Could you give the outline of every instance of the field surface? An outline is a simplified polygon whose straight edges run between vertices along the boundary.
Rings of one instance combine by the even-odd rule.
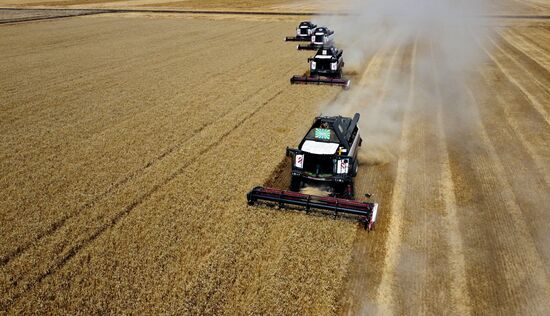
[[[354,88],[347,93],[336,87],[290,86],[287,78],[306,69],[309,52],[298,52],[281,38],[292,32],[299,19],[291,17],[263,17],[109,14],[0,25],[0,189],[0,313],[17,314],[133,313],[138,314],[385,314],[550,314],[550,212],[550,23],[545,20],[494,20],[490,39],[473,34],[485,55],[483,65],[469,72],[467,82],[442,83],[447,65],[432,43],[420,40],[407,46],[383,45],[353,77]],[[371,192],[382,207],[376,232],[367,233],[351,221],[246,206],[245,194],[252,186],[264,184],[285,185],[287,172],[284,149],[297,143],[318,111],[332,102],[349,102],[354,90],[369,87],[376,91],[374,106],[385,103],[388,86],[396,76],[406,79],[405,93],[395,100],[405,108],[394,117],[399,127],[398,154],[388,163],[363,162],[356,182],[358,193]],[[527,13],[546,13],[544,2],[525,2]],[[25,14],[2,13],[1,18],[22,18]],[[420,56],[430,56],[428,67],[418,62]]]

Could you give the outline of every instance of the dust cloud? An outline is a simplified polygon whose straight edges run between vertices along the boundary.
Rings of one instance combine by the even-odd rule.
[[[424,104],[418,109],[413,109],[416,119],[437,121],[437,112],[442,100],[453,99],[452,104],[460,104],[459,99],[467,97],[464,85],[468,76],[483,60],[484,55],[479,43],[489,36],[483,17],[487,13],[485,1],[419,0],[369,0],[365,1],[351,0],[349,6],[350,16],[320,16],[313,22],[333,28],[336,35],[336,45],[344,49],[345,71],[346,75],[359,74],[352,79],[352,90],[342,94],[332,103],[322,106],[321,113],[325,115],[352,115],[356,112],[361,114],[360,126],[365,140],[361,159],[364,164],[379,164],[394,160],[398,155],[403,117],[413,100],[420,100]]]

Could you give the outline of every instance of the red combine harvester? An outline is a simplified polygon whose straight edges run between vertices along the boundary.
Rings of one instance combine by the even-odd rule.
[[[357,219],[364,224],[366,229],[372,230],[377,219],[378,204],[354,200],[355,193],[353,180],[358,170],[357,154],[362,141],[357,124],[360,116],[357,112],[353,118],[339,116],[331,117],[316,117],[312,126],[296,150],[287,148],[287,156],[292,158],[291,181],[290,190],[272,188],[256,187],[247,194],[248,205],[253,205],[260,202],[281,207],[289,206],[302,209],[308,212],[313,209],[331,212],[335,215],[346,215]],[[300,193],[301,190],[310,186],[320,186],[328,188],[328,196],[322,196]]]

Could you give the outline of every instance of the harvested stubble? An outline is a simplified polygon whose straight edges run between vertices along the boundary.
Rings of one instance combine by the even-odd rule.
[[[396,159],[385,164],[364,164],[358,176],[358,189],[371,191],[383,206],[376,232],[372,237],[358,230],[346,289],[341,297],[341,313],[346,314],[381,313],[476,314],[480,311],[498,314],[548,314],[550,249],[547,245],[550,220],[548,211],[550,163],[549,140],[549,104],[550,69],[548,65],[548,45],[533,40],[547,28],[537,22],[527,27],[514,23],[502,25],[494,36],[479,48],[485,58],[481,66],[469,72],[465,82],[447,76],[437,50],[430,53],[430,45],[418,40],[415,46],[424,58],[424,64],[415,63],[411,47],[382,47],[370,62],[371,67],[359,84],[370,83],[375,94],[370,106],[397,102],[406,108],[398,113],[400,146]],[[405,79],[407,91],[402,94],[383,93],[394,75]]]

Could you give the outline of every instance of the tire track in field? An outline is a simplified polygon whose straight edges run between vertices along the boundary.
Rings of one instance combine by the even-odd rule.
[[[515,68],[517,74],[528,74],[529,79],[537,85],[531,85],[532,94],[537,95],[539,99],[544,100],[550,98],[550,79],[549,81],[550,71],[542,66],[529,55],[520,49],[516,48],[513,44],[500,34],[498,36],[498,42],[492,38],[492,45],[497,48],[506,59],[508,62],[502,63],[512,69]]]
[[[129,173],[129,174],[113,184],[100,194],[93,197],[73,212],[68,214],[64,214],[64,216],[50,225],[47,229],[25,245],[18,247],[13,251],[5,255],[0,258],[0,268],[8,263],[14,258],[17,257],[35,243],[46,236],[50,235],[56,231],[69,219],[81,213],[96,203],[103,198],[127,183],[141,173],[153,166],[165,157],[185,145],[186,141],[183,141],[165,150],[148,162],[142,167]],[[192,132],[187,139],[192,138],[199,133],[205,128],[216,122],[215,119],[213,119]],[[247,99],[249,99],[256,93],[262,89],[259,89],[245,99],[245,103]],[[223,71],[214,76],[223,75]],[[244,65],[241,65],[234,68],[242,67]],[[40,165],[42,163],[37,163],[36,166]]]
[[[399,244],[394,245],[399,255],[393,267],[394,278],[392,286],[393,312],[400,314],[447,314],[458,308],[453,303],[468,297],[468,293],[463,291],[451,291],[453,278],[460,279],[464,274],[459,270],[449,270],[452,253],[447,230],[449,223],[446,216],[448,212],[447,208],[451,202],[441,188],[444,172],[440,169],[446,166],[440,154],[443,149],[436,146],[442,142],[436,114],[443,107],[437,105],[437,95],[436,88],[439,76],[434,76],[436,69],[430,66],[434,64],[434,57],[439,51],[433,52],[431,41],[420,41],[417,45],[417,60],[414,75],[414,94],[407,114],[410,124],[403,127],[405,135],[408,148],[399,154],[399,162],[403,159],[407,161],[401,190],[403,199],[399,200],[402,226]],[[449,71],[444,71],[445,75],[449,75]],[[451,93],[445,96],[452,97]]]
[[[535,245],[537,251],[545,263],[550,261],[550,251],[544,237],[550,235],[550,214],[545,210],[550,203],[548,176],[545,169],[541,169],[530,149],[530,144],[526,143],[526,138],[534,138],[530,135],[524,136],[526,130],[528,134],[533,133],[528,129],[517,128],[517,121],[524,121],[532,130],[537,124],[532,122],[528,114],[514,114],[530,112],[513,109],[511,115],[506,113],[510,107],[515,108],[525,107],[533,113],[534,111],[525,100],[518,100],[509,97],[508,93],[516,95],[512,89],[501,88],[497,90],[508,92],[498,95],[493,82],[505,81],[499,78],[495,80],[485,74],[478,80],[471,85],[476,88],[474,95],[478,104],[482,105],[479,109],[484,126],[487,126],[486,133],[499,156],[509,185],[524,216],[528,229],[529,234]],[[549,155],[548,147],[545,143],[534,146],[544,148]],[[550,162],[550,157],[544,161],[546,167]],[[546,265],[546,273],[550,276],[550,268]],[[550,131],[544,124],[542,130]],[[485,96],[485,91],[491,92]],[[545,135],[538,130],[538,134]]]
[[[456,122],[457,128],[450,125],[445,126],[447,140],[452,175],[456,190],[457,205],[460,210],[459,219],[467,223],[464,229],[464,244],[467,249],[466,256],[466,265],[468,289],[471,294],[472,309],[488,311],[500,314],[521,313],[533,312],[544,307],[543,298],[547,282],[542,263],[534,245],[528,234],[526,224],[516,199],[507,181],[500,158],[488,135],[478,112],[480,108],[468,89],[463,87],[468,94],[468,99],[448,100],[449,104],[444,111],[445,120]]]
[[[491,94],[500,106],[504,112],[503,121],[507,121],[510,126],[513,130],[513,134],[517,136],[533,164],[537,168],[545,183],[550,185],[550,153],[549,140],[547,134],[540,131],[546,131],[550,128],[544,119],[533,108],[528,99],[523,96],[511,82],[507,79],[505,74],[494,64],[495,70],[488,73],[484,70],[479,73],[485,80],[486,84],[482,84]]]
[[[202,77],[205,80],[199,80],[199,82],[195,82],[190,84],[188,88],[193,89],[202,86],[207,82],[214,81],[218,81],[222,82],[229,79],[234,77],[229,75],[231,73],[236,69],[239,69],[246,65],[251,60],[242,62],[234,67],[233,67],[228,70],[226,69],[215,72],[217,73],[206,74]],[[103,133],[108,130],[115,129],[120,126],[131,120],[136,119],[131,115],[127,115],[129,116],[125,118],[116,122],[116,124],[106,125],[107,127],[104,129],[93,132],[86,138],[81,140],[82,141],[89,139],[98,134]],[[144,116],[153,111],[157,108],[164,106],[171,101],[177,98],[179,95],[175,95],[171,98],[166,100],[162,103],[157,104],[149,107],[146,110],[138,112],[139,115]],[[19,173],[23,171],[19,169],[0,176],[0,179],[10,174],[15,173]],[[32,168],[31,169],[42,164],[42,162],[38,162],[28,168]],[[65,126],[65,128],[75,125],[76,126],[80,124],[80,122],[76,122],[72,125]],[[193,52],[189,57],[196,55]],[[81,143],[79,143],[77,147],[81,147]],[[44,115],[43,113],[38,116],[42,117]],[[58,154],[57,151],[54,156]],[[221,76],[221,79],[217,78]],[[71,93],[75,93],[73,90]],[[70,149],[66,151],[71,151]]]
[[[103,120],[98,120],[103,129],[99,129],[95,131],[90,131],[89,135],[85,138],[81,138],[78,143],[78,147],[81,147],[81,142],[89,139],[107,130],[115,128],[134,118],[132,114],[135,114],[139,107],[137,107],[127,115],[127,117],[121,120],[118,115],[113,116],[118,120],[115,125],[109,125]],[[0,180],[12,174],[14,174],[15,177],[26,169],[14,168],[7,166],[3,168],[12,171],[5,173],[0,176]],[[153,105],[155,106],[150,107],[144,111],[140,112],[139,111],[140,115],[151,112],[156,108],[163,106],[171,100],[175,99],[178,96],[174,96],[161,104]],[[210,80],[205,76],[205,80],[197,83],[190,86],[190,88],[195,88]],[[73,126],[78,126],[81,124],[80,120],[71,124],[65,124],[64,127],[66,129]],[[44,111],[38,111],[39,113],[38,117],[50,117],[50,115],[44,114]],[[31,169],[37,166],[39,166],[44,162],[40,161],[28,167]],[[68,89],[67,94],[82,93],[84,92],[82,91],[75,92],[73,89]],[[56,152],[47,157],[49,158],[55,156],[60,153],[56,151]],[[39,144],[35,142],[31,147],[38,146]],[[223,71],[219,71],[216,75],[223,74]],[[51,108],[47,108],[48,113],[52,111]],[[29,118],[28,116],[23,115],[27,121]],[[41,142],[44,140],[38,139],[36,140]],[[110,72],[107,77],[111,76]],[[110,69],[114,67],[106,67]],[[134,64],[134,61],[130,62]],[[236,66],[235,69],[239,69]],[[40,102],[45,102],[44,100]],[[242,63],[240,66],[242,67]],[[33,127],[35,126],[33,123]]]
[[[100,125],[100,129],[96,128],[96,130],[86,131],[88,135],[87,139],[102,132],[107,129],[113,128],[113,125],[106,124],[110,121],[115,121],[117,126],[124,123],[126,121],[132,119],[139,107],[140,106],[135,106],[125,113],[124,114],[122,121],[119,114],[108,116],[107,120],[103,120],[103,118],[96,119],[96,125]],[[160,72],[156,70],[161,69],[165,69],[176,63],[181,62],[178,58],[179,52],[166,55],[165,61],[160,64],[156,64],[153,69],[146,72],[142,72],[134,81],[146,76],[146,73],[158,74],[154,75],[151,81],[160,81]],[[192,58],[201,52],[200,48],[207,47],[209,42],[218,38],[222,38],[227,35],[224,31],[222,34],[218,34],[205,40],[200,39],[198,45],[194,45],[194,50],[185,58]],[[126,61],[125,60],[126,68],[121,70],[120,67],[104,67],[104,65],[96,66],[98,72],[102,69],[117,69],[117,73],[124,73],[129,68],[135,67],[138,60],[143,59],[141,55],[133,58],[130,62]],[[79,134],[82,134],[81,126],[82,116],[78,112],[72,115],[78,116],[69,124],[64,123],[64,129],[75,127],[79,128]],[[258,28],[248,28],[244,27],[241,29],[237,29],[238,32],[231,32],[234,33],[241,34],[243,30],[251,30],[253,33],[246,32],[247,36],[258,35],[268,29],[269,25]],[[74,89],[66,89],[66,94],[70,96],[76,93],[90,93],[90,95],[95,88],[93,85],[86,88],[79,90],[79,92],[75,92]],[[238,40],[239,36],[235,37],[228,37],[225,44],[229,46],[223,49],[235,47],[242,44]],[[201,81],[202,78],[206,78],[200,82],[190,86],[189,88],[196,88],[197,86],[209,81],[211,76],[206,75],[196,81]],[[140,112],[142,116],[144,113],[151,112],[161,106],[164,106],[165,102],[161,104],[154,104],[145,111]],[[115,73],[111,71],[106,73],[104,78],[110,78]],[[210,54],[214,59],[216,55],[212,53],[220,50],[210,50],[205,54]],[[40,112],[37,118],[43,117],[45,111],[38,111]],[[106,102],[103,107],[107,108],[111,106],[111,103]],[[47,101],[41,99],[39,104],[42,104]],[[26,121],[30,120],[28,116],[24,116]],[[47,113],[52,111],[52,109],[47,108]],[[43,139],[40,138],[36,141],[43,142]],[[86,77],[92,76],[93,74],[88,73]],[[79,106],[74,106],[75,110],[78,110]],[[177,95],[172,98],[167,100],[168,101],[173,100]],[[4,169],[17,169],[7,167]],[[180,75],[185,77],[185,72]],[[167,49],[167,51],[175,51],[171,49]],[[54,99],[59,98],[58,94]],[[234,71],[234,69],[230,69],[229,71]],[[32,128],[35,128],[34,123]],[[72,83],[77,86],[80,85]],[[53,111],[57,111],[54,108]]]
[[[155,184],[146,192],[122,210],[116,213],[105,223],[100,226],[91,234],[79,241],[62,254],[58,260],[51,265],[31,281],[25,284],[24,287],[15,293],[9,298],[3,298],[4,302],[2,309],[7,309],[19,299],[23,295],[42,282],[46,278],[53,275],[65,265],[79,252],[90,244],[106,231],[114,226],[133,210],[147,200],[161,188],[173,180],[184,172],[188,166],[196,162],[200,158],[223,142],[223,140],[240,127],[250,118],[263,109],[272,101],[282,94],[283,90],[279,90],[259,106],[254,108],[247,115],[243,117],[221,135],[219,138],[208,145],[204,145],[204,148],[195,153],[194,158],[190,158],[186,163],[178,168],[159,183]]]
[[[535,88],[529,88],[529,90],[535,89],[539,94],[532,96],[526,88],[521,88],[517,85],[517,81],[510,77],[511,71],[516,74],[521,74],[520,80],[526,86],[529,82],[536,81],[538,85],[537,77],[543,77],[547,74],[543,72],[532,73],[524,77],[523,72],[529,71],[520,65],[511,63],[512,58],[504,53],[500,47],[496,47],[502,54],[501,64],[497,62],[498,57],[489,56],[501,75],[496,74],[501,81],[496,81],[498,85],[503,87],[502,92],[498,92],[492,88],[493,84],[488,85],[489,90],[494,91],[494,95],[496,99],[502,101],[505,96],[513,101],[508,103],[504,108],[507,113],[506,117],[529,153],[538,169],[542,171],[546,184],[550,184],[550,175],[548,171],[550,152],[548,145],[548,140],[544,135],[538,132],[546,130],[550,127],[548,119],[538,111],[537,105],[533,105],[532,101],[538,97],[544,100],[548,99],[540,95],[542,91]],[[536,111],[530,111],[524,105],[529,105]],[[503,68],[507,66],[510,71],[507,71]],[[486,78],[488,74],[482,73]],[[525,126],[525,122],[531,123]],[[490,54],[486,49],[486,54]],[[522,113],[521,117],[518,113]]]
[[[381,265],[381,262],[377,263],[375,258],[382,258],[383,255],[377,256],[373,255],[379,252],[378,248],[383,247],[386,235],[386,219],[388,212],[384,211],[387,207],[391,190],[387,188],[393,181],[393,174],[389,171],[395,167],[391,164],[372,166],[368,166],[365,162],[361,162],[362,166],[355,182],[357,199],[361,199],[364,192],[374,193],[374,198],[379,204],[379,215],[377,227],[374,233],[370,234],[360,229],[357,230],[352,251],[352,256],[346,282],[340,294],[339,314],[360,314],[372,308],[369,297],[375,289],[378,282],[373,266]],[[390,82],[396,80],[396,76],[408,75],[406,67],[410,66],[407,59],[410,54],[408,47],[394,47],[386,42],[373,56],[361,78],[359,85],[362,89],[374,89],[380,92],[378,96],[373,96],[374,102],[366,106],[382,106],[389,92]],[[370,87],[370,81],[382,82],[380,89]],[[363,135],[365,146],[369,141],[369,135]],[[389,48],[393,48],[395,50],[390,54]],[[359,96],[354,102],[359,102]],[[361,151],[368,150],[368,146]],[[347,114],[351,114],[351,108]]]
[[[520,82],[516,77],[516,76],[506,69],[502,62],[500,61],[481,44],[479,44],[483,51],[485,51],[486,55],[497,65],[506,76],[510,82],[512,82],[521,92],[529,101],[546,122],[546,123],[550,125],[550,115],[546,109],[544,105],[539,102],[538,95],[533,96],[533,95],[529,93],[522,82],[526,82],[524,81]],[[494,46],[497,46],[491,38],[490,40]],[[479,39],[476,39],[478,42],[479,43]],[[525,77],[521,80],[526,79]],[[528,82],[530,80],[525,80]],[[520,75],[519,73],[516,75]]]
[[[516,33],[516,34],[530,43],[535,46],[544,51],[550,51],[550,43],[547,42],[550,40],[550,36],[548,33],[550,27],[548,27],[548,22],[543,24],[539,24],[535,26],[527,27],[522,27],[512,28]]]
[[[66,18],[86,16],[89,15],[95,15],[105,13],[107,13],[101,10],[97,10],[93,11],[90,11],[78,13],[61,15],[51,16],[39,16],[19,18],[7,19],[0,19],[0,25],[7,24],[16,24],[28,22],[32,22],[49,20]]]
[[[519,30],[514,30],[516,34],[544,52],[550,51],[550,44],[548,41],[550,40],[550,36],[548,32],[550,28],[541,26],[539,27],[519,28]],[[520,32],[521,29],[525,32]]]
[[[507,30],[499,32],[499,35],[504,38],[512,45],[518,50],[523,52],[525,54],[541,67],[545,69],[546,71],[550,71],[550,62],[547,57],[549,53],[544,49],[532,42],[532,40],[527,38],[519,33],[518,34],[516,30],[508,28]]]
[[[40,104],[48,103],[61,98],[68,98],[76,93],[81,94],[92,91],[97,87],[82,85],[79,83],[86,82],[87,78],[96,77],[112,78],[114,74],[118,74],[123,73],[130,69],[134,68],[151,52],[147,52],[124,60],[125,67],[121,69],[120,66],[116,67],[111,67],[112,60],[95,66],[93,71],[87,70],[85,78],[75,72],[75,77],[81,81],[81,82],[74,82],[74,80],[67,80],[67,77],[58,76],[59,82],[49,80],[48,84],[55,86],[63,86],[64,83],[71,82],[71,86],[75,86],[79,87],[78,92],[73,89],[67,89],[61,94],[58,93],[53,96],[46,96],[36,101]],[[250,28],[244,27],[235,30],[231,30],[217,34],[205,39],[200,38],[199,43],[194,46],[194,50],[189,53],[185,58],[193,58],[200,54],[205,54],[201,49],[211,46],[211,42],[219,38],[225,38],[227,47],[224,49],[235,47],[241,45],[241,41],[239,36],[231,37],[227,37],[227,34],[240,34],[244,30],[250,30]],[[21,111],[36,105],[36,102],[26,102],[23,100],[19,102],[26,104],[22,107],[17,107],[8,112],[3,111],[2,114],[6,113],[17,119],[28,121],[33,119],[43,121],[43,117],[50,117],[49,113],[58,111],[57,109],[49,107],[41,108],[30,115],[21,115]],[[136,81],[152,73],[157,75],[151,79],[155,80],[161,77],[160,73],[157,69],[165,69],[176,63],[180,63],[180,52],[168,48],[167,51],[172,52],[171,54],[164,55],[163,61],[159,64],[151,65],[153,68],[147,72],[143,72],[133,81]],[[247,37],[265,32],[266,26],[262,28],[254,28],[251,34],[246,33]],[[79,126],[82,119],[80,116],[71,124],[65,124],[66,127]],[[190,44],[198,38],[194,37],[189,41],[185,41],[180,45],[186,45]],[[148,112],[161,105],[161,104],[149,107]],[[213,58],[215,50],[209,50],[207,54],[212,54]],[[192,84],[192,88],[202,84],[202,82]],[[203,76],[205,82],[209,80],[207,76]],[[10,120],[9,116],[2,118],[7,121]],[[18,112],[18,115],[11,113],[10,112]],[[156,40],[163,42],[163,38]],[[74,106],[75,110],[80,107]],[[133,113],[126,115],[131,116]],[[107,73],[104,69],[108,69]],[[105,107],[110,106],[106,104]]]
[[[12,259],[18,256],[39,240],[53,233],[63,225],[66,220],[81,213],[83,211],[92,206],[101,199],[118,189],[132,179],[137,175],[155,164],[178,148],[184,146],[185,142],[180,142],[162,152],[161,154],[145,164],[144,166],[132,172],[131,173],[107,188],[107,190],[92,198],[72,213],[65,216],[51,224],[43,233],[39,234],[37,238],[28,242],[26,245],[16,248],[15,250],[0,258],[0,267],[4,266]],[[206,125],[202,125],[199,129],[195,130],[188,139],[201,132],[201,130],[215,122],[214,117],[210,122],[206,122]],[[232,71],[224,71],[219,72],[215,77],[221,76],[220,81],[226,80],[229,75]],[[259,89],[246,97],[244,102],[252,97],[262,89]],[[245,61],[233,68],[237,69],[242,67],[249,62],[245,60]],[[257,68],[255,72],[261,72],[263,68]],[[200,82],[194,86],[202,85]],[[239,81],[243,81],[244,78],[240,78]]]
[[[39,240],[56,232],[69,219],[80,214],[85,210],[93,206],[99,201],[129,182],[137,176],[157,164],[169,155],[183,147],[192,139],[206,128],[216,123],[218,118],[212,118],[212,120],[206,122],[193,132],[189,137],[185,137],[185,140],[175,144],[174,146],[168,148],[159,155],[137,170],[132,172],[127,176],[122,179],[111,186],[105,191],[92,199],[73,212],[65,216],[51,225],[44,233],[39,235],[39,237],[29,242],[26,247],[23,247],[7,256],[0,261],[0,268],[11,260],[20,255]],[[245,103],[260,92],[266,89],[266,86],[253,91],[244,98],[240,103]],[[232,112],[235,108],[230,108],[223,111],[219,117],[222,117]],[[259,68],[255,70],[261,73],[264,68]],[[246,60],[243,64],[247,64]],[[228,74],[232,72],[224,72]],[[223,71],[219,74],[222,75]],[[241,65],[236,68],[243,66]]]
[[[259,91],[264,90],[266,88],[262,88],[252,92],[245,100],[245,101],[256,95]],[[169,153],[174,151],[174,148],[171,148],[168,152],[160,156],[164,157],[169,154]],[[127,182],[133,178],[133,177],[124,179],[123,184]],[[257,68],[257,70],[256,71],[261,73],[263,70],[263,68]],[[116,191],[120,185],[116,188],[112,188],[109,192]],[[57,225],[53,227],[56,231],[61,225]],[[247,80],[245,79],[247,78],[241,76],[240,81]],[[184,147],[185,143],[179,145],[179,147]],[[148,168],[146,168],[141,170],[138,172],[142,172]],[[239,81],[238,81],[234,84],[238,85]],[[211,123],[216,121],[214,118]],[[263,67],[269,67],[269,65],[267,65]],[[204,129],[204,126],[200,129],[200,130]],[[103,194],[103,198],[105,195],[109,195],[107,194]],[[93,204],[92,202],[92,204],[87,206],[92,206]],[[159,161],[155,161],[155,163],[157,162]],[[94,201],[94,203],[96,202],[98,201]],[[222,79],[219,80],[223,80],[223,77]],[[287,72],[289,71],[284,71]]]
[[[410,137],[411,127],[411,117],[410,113],[415,95],[415,67],[418,39],[416,39],[412,53],[411,62],[411,72],[409,93],[404,112],[400,141],[399,154],[397,164],[397,169],[390,208],[391,212],[389,217],[387,238],[386,243],[386,254],[380,283],[377,292],[375,303],[379,313],[391,313],[395,305],[394,289],[395,270],[399,257],[399,248],[402,240],[403,218],[403,208],[405,200],[403,190],[406,179],[406,172],[408,165],[408,160],[403,154],[409,149],[410,145],[408,141]]]
[[[447,136],[445,132],[445,122],[443,116],[443,112],[445,105],[442,93],[440,73],[436,66],[436,58],[433,47],[433,43],[431,43],[432,68],[437,106],[436,122],[437,154],[440,167],[440,171],[439,188],[444,210],[442,231],[444,231],[448,246],[448,265],[450,269],[449,274],[450,289],[448,289],[450,296],[450,300],[447,312],[451,311],[459,315],[472,315],[470,292],[469,293],[466,281],[466,267],[464,252],[464,244],[459,220],[457,203],[455,192],[456,188],[452,178],[452,174],[450,163],[449,153],[446,142]]]
[[[304,231],[309,226],[315,226],[316,219],[308,219],[306,224],[301,215],[286,217],[270,216],[265,222],[269,223],[268,234],[272,234],[278,229],[292,227],[291,231],[282,238],[274,239],[262,235],[262,240],[249,241],[242,238],[242,231],[247,231],[241,227],[249,223],[244,219],[235,219],[243,214],[235,215],[233,207],[223,207],[223,211],[219,219],[213,223],[216,227],[205,225],[197,234],[208,236],[210,231],[224,231],[224,238],[232,241],[209,250],[202,256],[193,261],[197,270],[189,276],[184,292],[185,302],[184,314],[217,314],[223,312],[226,304],[222,304],[222,308],[218,310],[215,306],[220,299],[220,293],[226,287],[232,288],[237,287],[241,277],[246,279],[250,276],[243,276],[236,272],[242,268],[238,263],[239,259],[235,258],[229,262],[224,255],[230,256],[235,254],[235,249],[247,248],[251,250],[265,247],[271,244],[277,247],[278,251],[269,253],[275,255],[263,269],[262,274],[269,275],[277,284],[272,286],[276,288],[279,284],[288,274],[281,270],[281,265],[286,266],[290,264],[285,254],[292,253],[292,249],[288,245],[304,237]],[[260,314],[280,313],[299,314],[299,311],[289,310],[285,308],[277,310],[258,310],[254,308],[248,309]],[[295,112],[302,109],[301,104],[297,102],[289,111],[288,116],[292,117]],[[284,179],[275,175],[275,179],[271,178],[273,184],[282,184]],[[266,294],[266,289],[260,288],[253,294],[261,296]],[[251,280],[247,280],[245,289],[248,293]],[[215,275],[209,272],[213,270],[221,271]],[[203,301],[196,298],[206,296],[208,298]],[[279,170],[285,173],[283,177],[288,174],[289,170]],[[213,244],[215,243],[206,241],[205,244]],[[237,312],[246,314],[245,310]],[[238,246],[245,242],[246,246]],[[251,281],[258,281],[254,277]],[[315,215],[309,213],[308,217]],[[275,243],[269,242],[277,239]],[[278,165],[284,165],[284,161]],[[246,265],[250,263],[241,262]]]
[[[31,246],[45,237],[53,234],[64,225],[67,220],[82,213],[84,211],[94,205],[105,197],[111,194],[129,182],[148,169],[152,168],[166,157],[187,144],[187,139],[192,138],[203,131],[207,127],[215,123],[215,118],[211,121],[206,123],[193,131],[193,132],[185,141],[178,143],[173,146],[168,148],[155,157],[140,168],[129,173],[129,174],[113,184],[100,194],[93,197],[90,200],[79,207],[73,212],[64,214],[64,216],[50,225],[43,233],[41,233],[35,238],[24,245],[16,248],[15,250],[0,258],[0,268],[1,268],[30,248]],[[245,102],[258,92],[265,88],[260,88],[252,94],[245,98],[244,102]]]
[[[53,79],[49,79],[48,84],[55,86],[62,86],[68,82],[71,82],[67,86],[73,88],[77,86],[80,92],[86,90],[79,85],[74,84],[76,79],[80,79],[79,83],[86,82],[86,78],[99,78],[98,74],[102,75],[106,78],[111,78],[113,74],[120,71],[121,64],[125,63],[129,65],[125,67],[133,67],[150,55],[154,54],[155,50],[147,50],[147,46],[145,50],[134,52],[130,58],[116,57],[106,61],[96,61],[95,65],[86,67],[86,77],[84,77],[77,72],[72,72],[67,76],[63,76]],[[33,86],[18,86],[17,90],[29,95],[27,99],[20,100],[25,106],[7,108],[4,107],[0,113],[3,119],[10,119],[4,115],[11,114],[11,116],[17,118],[14,112],[19,112],[40,102],[50,101],[52,98],[48,92],[42,95],[37,95],[33,93],[27,93],[33,91]],[[160,44],[168,42],[175,34],[167,33],[155,38],[155,44]],[[20,65],[20,70],[24,73],[40,66],[40,64],[26,62]],[[31,114],[36,118],[40,118],[44,116],[43,112],[49,112],[53,109],[46,108]],[[232,32],[234,30],[228,30],[227,33],[218,34],[214,34],[207,40],[214,40]],[[102,34],[96,34],[98,42],[105,42],[111,39]],[[177,53],[169,49],[170,54],[166,54],[165,60],[172,60]],[[198,50],[208,47],[207,41],[200,41],[197,45]],[[74,91],[64,91],[55,96],[70,97]],[[134,43],[121,39],[119,45],[126,46],[134,44]],[[187,45],[192,44],[195,37],[191,37],[192,39],[188,41],[184,40],[180,45]],[[68,42],[74,43],[74,38],[71,38],[72,34],[65,35]],[[23,58],[17,54],[12,62],[16,63],[22,63],[18,60]],[[194,35],[199,31],[191,31],[191,33],[184,33],[185,38],[189,35]],[[58,67],[54,64],[47,67],[41,66],[46,70],[50,70],[47,68]],[[54,45],[51,52],[47,52],[47,54],[54,53],[54,49],[60,49]],[[112,67],[113,62],[118,62],[117,67]],[[125,31],[122,26],[119,31]],[[241,31],[239,28],[234,31]],[[57,37],[54,40],[60,41]],[[62,49],[67,50],[67,46]],[[56,63],[60,61],[55,60]]]

